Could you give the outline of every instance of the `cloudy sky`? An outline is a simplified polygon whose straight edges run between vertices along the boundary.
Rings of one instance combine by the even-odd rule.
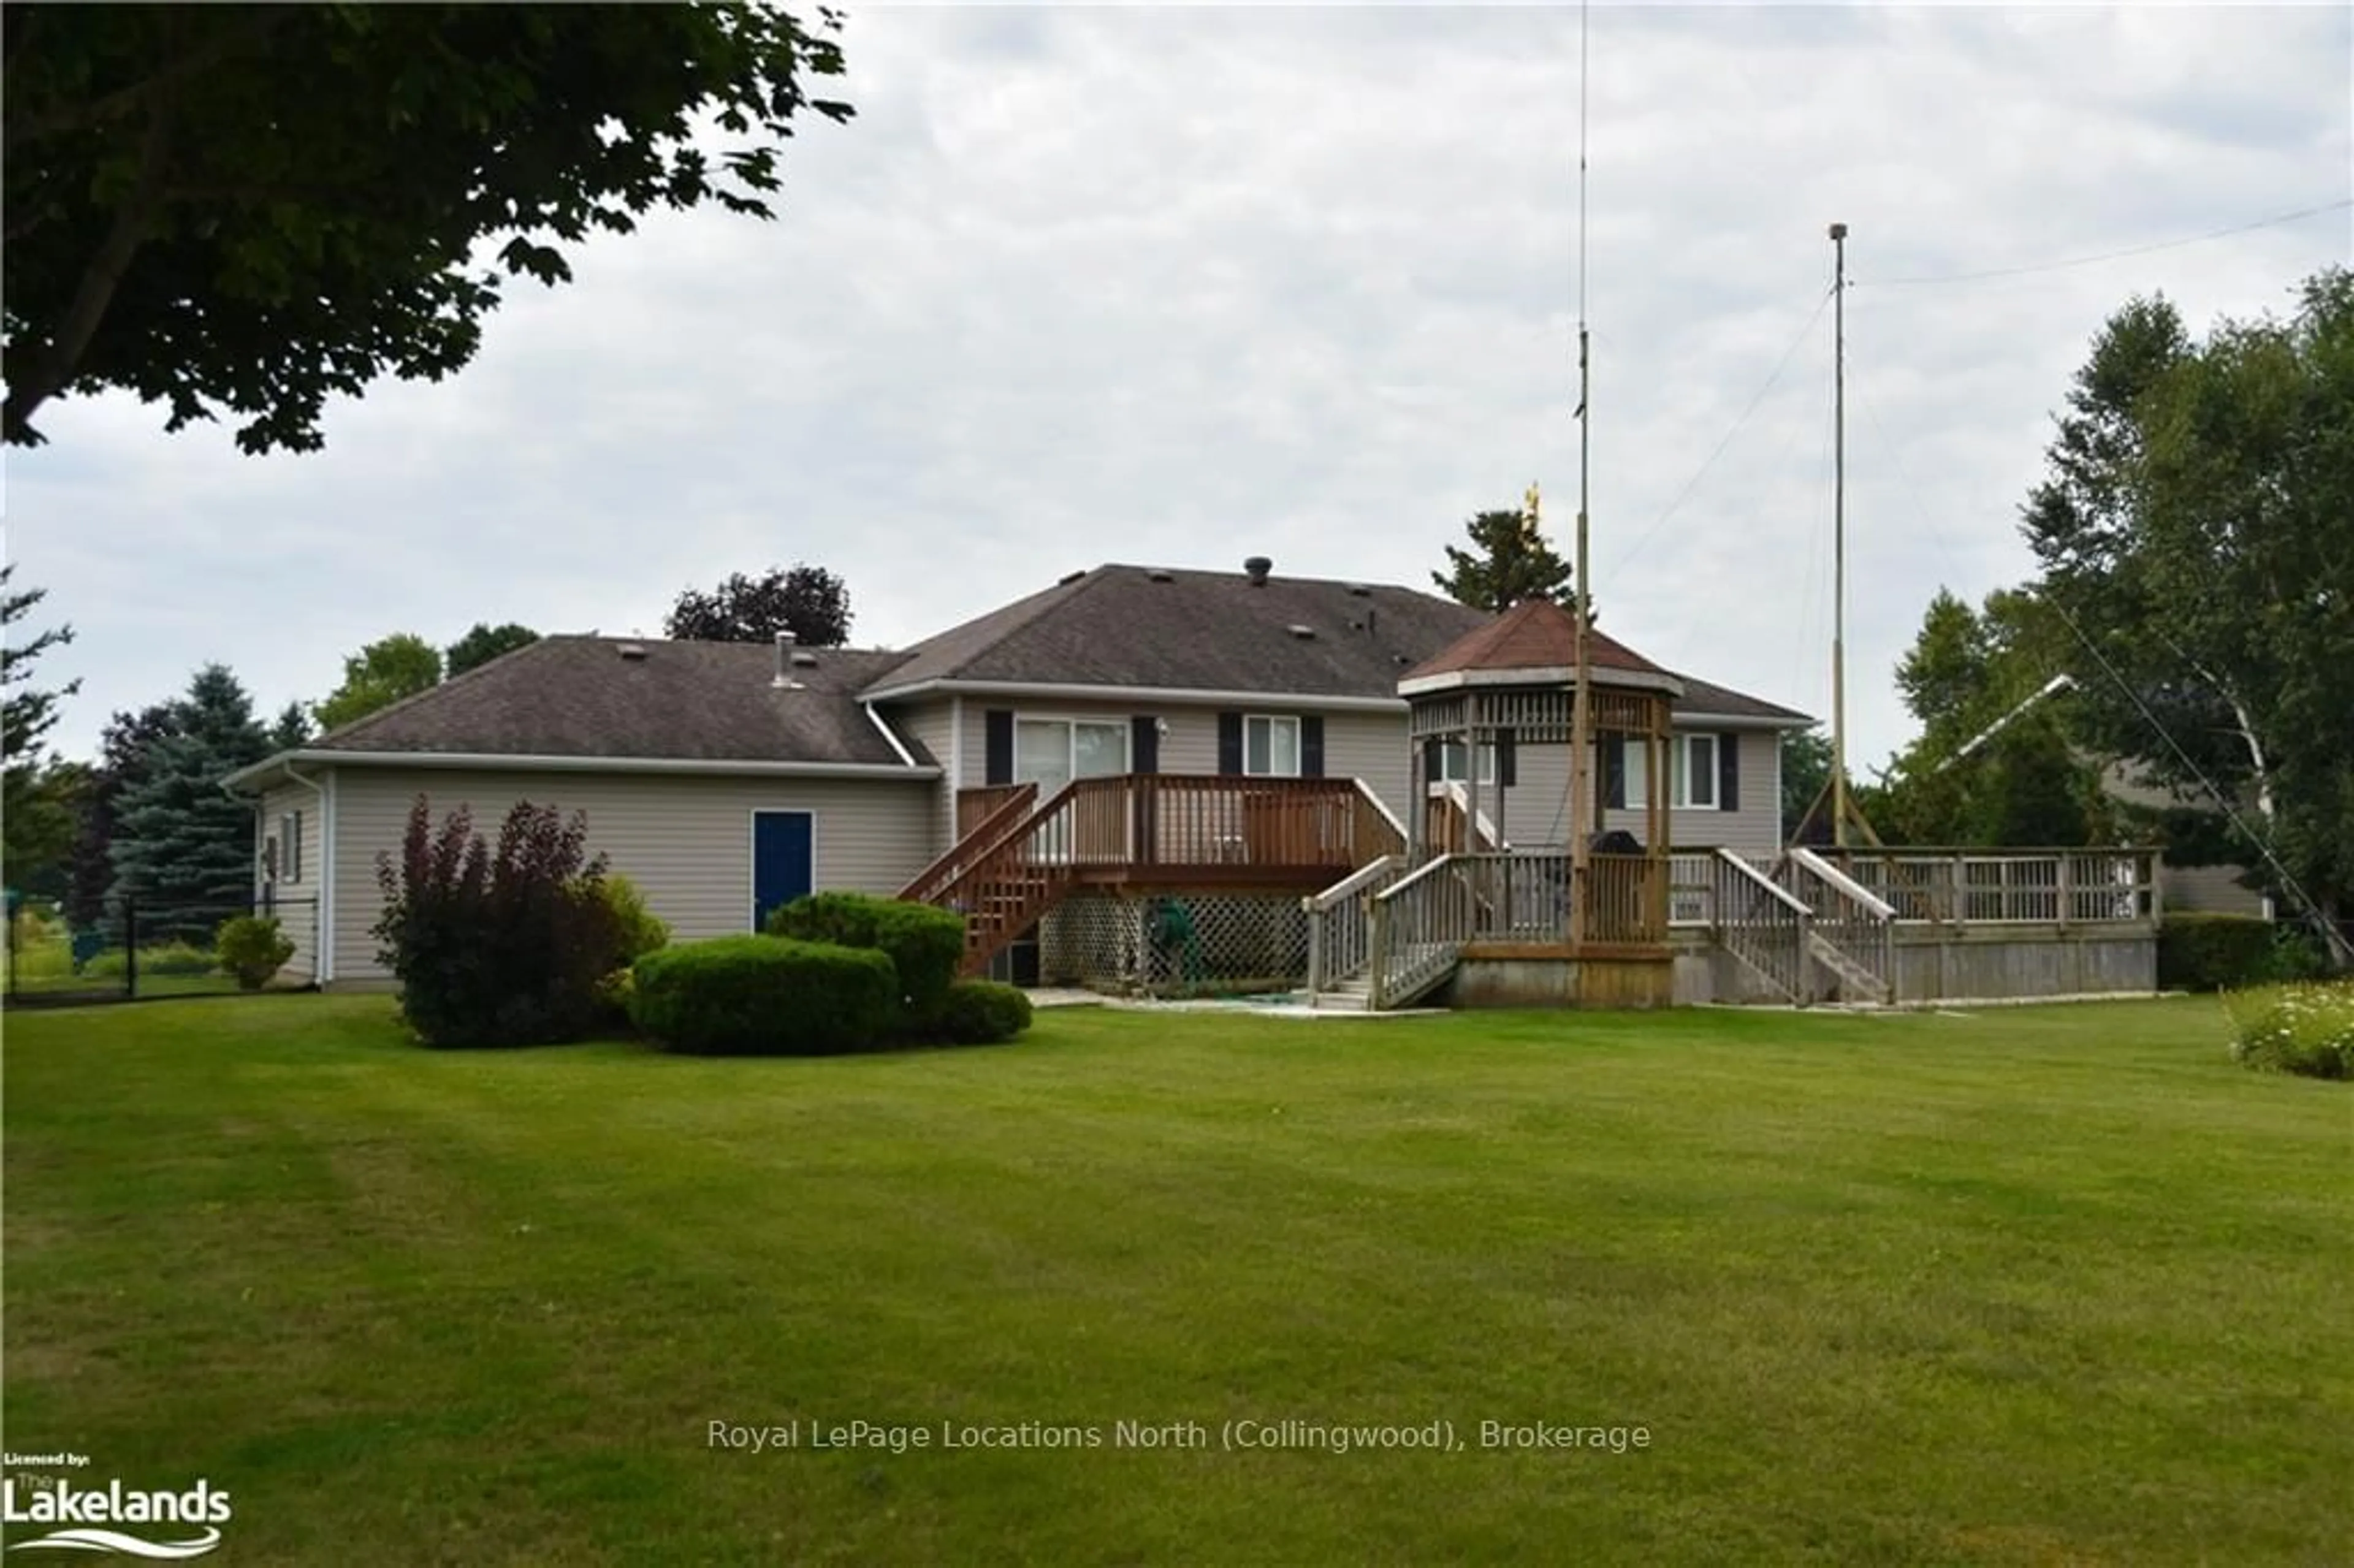
[[[676,590],[772,564],[822,563],[848,580],[860,643],[897,646],[1103,560],[1230,568],[1262,552],[1282,571],[1422,584],[1465,519],[1539,482],[1564,553],[1576,490],[1578,16],[1575,8],[854,8],[845,35],[856,121],[811,124],[795,143],[779,222],[676,216],[578,252],[574,287],[515,286],[474,366],[443,386],[392,386],[331,409],[323,454],[242,458],[224,424],[166,438],[158,413],[122,397],[51,406],[44,450],[7,454],[7,552],[80,634],[42,673],[83,679],[57,738],[86,753],[110,712],[166,696],[203,661],[230,663],[268,710],[331,690],[345,652],[394,630],[447,641],[477,620],[655,634]],[[1976,596],[2028,571],[2014,524],[2070,376],[2105,314],[2136,291],[2165,291],[2197,323],[2285,306],[2296,280],[2354,249],[2354,13],[2348,9],[1773,7],[1595,9],[1590,13],[1588,312],[1594,343],[1593,556],[1605,626],[1662,662],[1819,714],[1829,713],[1831,355],[1829,221],[1850,224],[1850,722],[1860,759],[1881,760],[1910,733],[1889,674],[1939,584]],[[2046,265],[2165,244],[2327,204],[2333,210],[2227,237],[2070,267]],[[1903,281],[2033,267],[1976,281]]]

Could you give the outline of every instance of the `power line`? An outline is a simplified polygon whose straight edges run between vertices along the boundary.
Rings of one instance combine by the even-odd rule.
[[[1642,529],[1610,567],[1614,576],[1638,555],[1650,537],[1684,503],[1778,381],[1835,291],[1827,288],[1765,382],[1713,450],[1672,499],[1667,508]]]
[[[1974,282],[2065,270],[2212,241],[2354,207],[2354,198],[2344,198],[2194,236],[2097,254],[2038,264],[1959,273],[1851,281],[1857,287],[1889,287]]]

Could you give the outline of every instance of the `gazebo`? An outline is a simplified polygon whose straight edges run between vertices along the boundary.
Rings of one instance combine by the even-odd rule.
[[[1454,965],[1456,1004],[1664,1005],[1672,999],[1672,959],[1668,939],[1670,712],[1682,683],[1636,652],[1589,628],[1587,643],[1589,753],[1582,768],[1573,759],[1577,627],[1570,613],[1548,599],[1527,600],[1404,674],[1397,689],[1409,705],[1411,869],[1385,899],[1387,968],[1411,984],[1417,959],[1447,952]]]

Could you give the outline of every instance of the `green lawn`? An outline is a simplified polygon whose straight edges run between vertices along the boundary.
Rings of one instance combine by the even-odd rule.
[[[15,1452],[72,1448],[133,1487],[210,1481],[235,1499],[218,1562],[319,1564],[868,1562],[2335,1563],[2354,1552],[2354,1089],[2235,1069],[2211,1000],[1866,1019],[1710,1011],[1653,1017],[1528,1014],[1324,1022],[1091,1011],[1046,1012],[1023,1044],[1001,1049],[810,1062],[673,1060],[623,1044],[449,1055],[407,1047],[383,999],[268,997],[10,1015],[5,1025],[5,1436]],[[813,1450],[811,1423],[1101,1427],[1099,1449]],[[1227,1421],[1451,1425],[1461,1452],[1224,1451]],[[1642,1450],[1483,1451],[1482,1421],[1646,1427]],[[802,1447],[760,1455],[709,1447],[709,1424],[801,1422]],[[1204,1424],[1207,1449],[1120,1449],[1119,1421]]]

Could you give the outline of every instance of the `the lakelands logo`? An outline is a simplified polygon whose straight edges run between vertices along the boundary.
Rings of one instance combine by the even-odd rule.
[[[0,1482],[0,1520],[11,1529],[26,1525],[46,1527],[44,1534],[9,1542],[8,1552],[55,1551],[117,1553],[154,1560],[190,1559],[210,1553],[222,1542],[221,1526],[232,1517],[230,1494],[202,1478],[179,1489],[129,1489],[119,1478],[101,1486],[79,1484],[70,1475],[37,1476],[11,1475]],[[9,1469],[76,1467],[89,1464],[80,1455],[6,1455],[0,1458]]]

